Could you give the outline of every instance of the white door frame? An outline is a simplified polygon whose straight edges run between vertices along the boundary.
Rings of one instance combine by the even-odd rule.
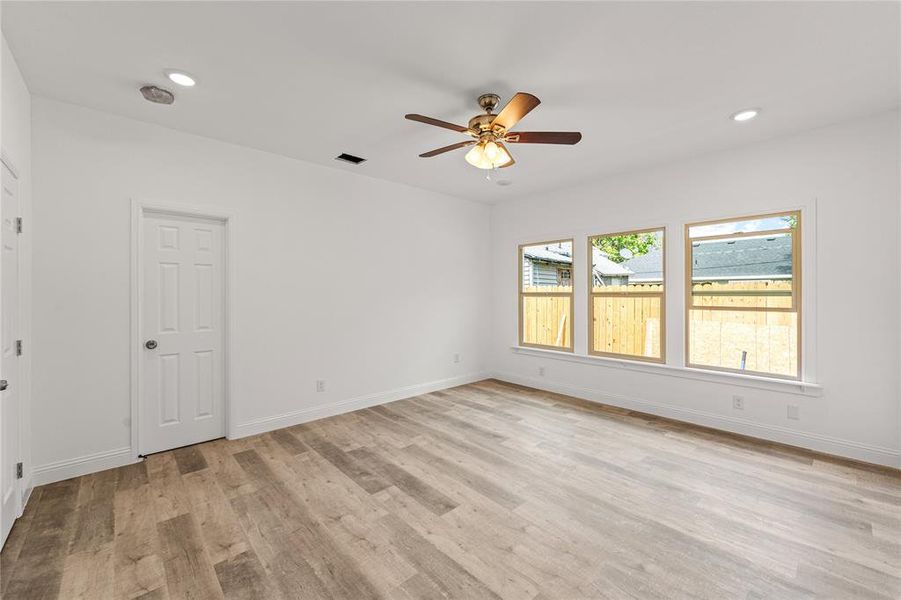
[[[24,432],[23,421],[26,404],[29,400],[26,390],[25,377],[22,376],[28,372],[24,364],[23,355],[16,362],[16,374],[15,381],[19,386],[18,393],[18,405],[16,413],[16,456],[12,459],[17,462],[23,461],[23,437]],[[19,339],[25,340],[23,312],[25,308],[25,303],[31,300],[26,296],[23,284],[24,262],[24,245],[20,236],[17,252],[17,296],[18,308],[16,316],[16,326]],[[17,479],[13,482],[14,490],[14,502],[15,514],[13,521],[22,516],[27,499],[25,495],[30,492],[30,482],[25,479]],[[16,180],[18,185],[22,182],[18,170],[4,149],[0,148],[0,163],[7,168]],[[18,217],[22,217],[24,207],[22,203],[21,187],[17,187]],[[6,541],[0,537],[0,549]],[[28,485],[29,489],[23,489],[23,484]],[[5,462],[10,457],[1,457]]]
[[[198,217],[223,222],[225,231],[225,267],[224,271],[225,285],[224,309],[225,313],[224,348],[224,412],[226,438],[233,438],[232,425],[235,421],[232,414],[233,383],[232,370],[233,345],[234,269],[235,262],[234,239],[235,213],[215,207],[192,205],[177,205],[132,199],[131,236],[132,240],[131,257],[131,332],[130,341],[131,375],[130,379],[131,413],[130,425],[132,458],[136,461],[141,460],[140,449],[140,429],[141,359],[143,355],[143,341],[141,323],[143,304],[143,264],[141,254],[143,246],[143,225],[145,216]]]

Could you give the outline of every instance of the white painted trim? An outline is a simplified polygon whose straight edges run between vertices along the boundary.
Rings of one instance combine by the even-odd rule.
[[[689,408],[668,405],[600,390],[502,372],[492,374],[496,379],[541,390],[558,393],[602,404],[628,409],[765,440],[772,441],[889,467],[901,468],[901,450],[862,443],[809,432],[800,431],[776,425],[759,423],[746,419],[721,415]]]
[[[27,499],[30,494],[32,477],[31,467],[26,460],[31,455],[23,450],[24,446],[31,443],[30,431],[26,431],[25,425],[26,411],[30,414],[31,404],[31,339],[30,316],[31,312],[30,261],[31,252],[30,231],[28,238],[24,235],[28,225],[19,235],[17,250],[17,303],[16,326],[17,336],[25,345],[25,352],[16,362],[16,381],[19,386],[16,429],[16,455],[13,460],[17,463],[22,462],[25,479],[13,481],[15,500],[15,520],[23,515]],[[30,217],[31,207],[29,183],[22,179],[20,172],[4,148],[0,148],[0,163],[8,169],[16,181],[17,189],[17,218]],[[0,543],[1,549],[6,540],[2,539]]]
[[[713,383],[723,384],[809,396],[820,396],[823,388],[820,384],[809,382],[702,369],[665,364],[652,363],[607,357],[580,355],[567,352],[516,346],[510,347],[514,353],[603,367],[639,371],[658,375],[698,380]]]
[[[197,217],[223,221],[225,230],[225,328],[224,337],[225,359],[224,363],[225,379],[224,385],[225,435],[232,439],[235,407],[232,382],[232,371],[234,352],[233,344],[235,293],[235,212],[203,205],[179,205],[132,200],[131,223],[131,284],[130,288],[131,302],[131,359],[130,382],[131,415],[130,419],[131,437],[131,453],[134,461],[140,458],[140,428],[139,424],[140,406],[140,365],[142,342],[140,325],[141,311],[141,284],[142,278],[141,253],[143,238],[143,217],[148,213],[160,215]]]
[[[489,375],[485,373],[474,373],[466,375],[398,388],[388,391],[349,399],[325,406],[305,409],[252,421],[234,427],[235,435],[228,435],[231,440],[281,428],[411,397],[418,395],[486,379]],[[139,462],[144,459],[135,457],[132,447],[124,447],[47,464],[34,468],[33,479],[34,487]]]
[[[234,433],[229,439],[235,439],[266,432],[358,410],[369,407],[388,403],[448,388],[483,380],[487,378],[487,374],[479,372],[425,383],[407,386],[373,394],[351,398],[322,406],[311,407],[274,416],[257,419],[236,426]]]
[[[33,480],[33,476],[29,476],[27,483],[23,484],[22,505],[23,509],[23,513],[28,501],[29,501],[34,489]],[[21,514],[18,516],[21,517]]]
[[[33,472],[34,485],[38,486],[134,463],[141,460],[134,458],[131,447],[125,447],[46,464],[35,468]]]

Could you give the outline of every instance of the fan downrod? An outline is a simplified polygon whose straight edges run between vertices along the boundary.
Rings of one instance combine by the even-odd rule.
[[[492,125],[495,118],[493,111],[499,103],[500,99],[499,95],[491,93],[487,93],[478,97],[478,102],[481,108],[486,111],[485,114],[479,114],[469,120],[468,125],[469,129],[476,137],[491,131]]]

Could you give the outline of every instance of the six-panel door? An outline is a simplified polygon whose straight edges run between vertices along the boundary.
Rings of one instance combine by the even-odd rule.
[[[225,227],[222,222],[189,217],[146,216],[143,225],[142,345],[143,356],[141,377],[140,452],[147,454],[224,436],[224,308]]]

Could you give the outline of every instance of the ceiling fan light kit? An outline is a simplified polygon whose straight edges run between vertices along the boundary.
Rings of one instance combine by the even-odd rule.
[[[466,127],[417,114],[407,114],[405,118],[415,121],[452,130],[469,135],[473,139],[439,148],[419,155],[423,158],[429,158],[456,149],[473,146],[465,156],[466,162],[479,169],[494,169],[512,166],[515,162],[504,143],[529,143],[573,145],[581,141],[581,132],[513,132],[509,130],[540,103],[540,99],[531,94],[519,92],[509,101],[497,115],[493,114],[500,101],[498,94],[487,93],[478,97],[478,104],[486,112],[470,119]]]
[[[473,147],[465,156],[465,160],[471,165],[481,169],[491,169],[504,167],[512,164],[513,160],[509,153],[502,145],[494,141],[481,142]]]

